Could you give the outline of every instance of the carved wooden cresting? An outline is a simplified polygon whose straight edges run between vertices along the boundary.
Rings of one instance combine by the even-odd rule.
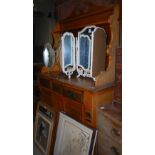
[[[113,5],[116,3],[116,0],[79,0],[81,1],[73,0],[57,0],[56,3],[56,8],[57,20],[60,21],[73,17],[76,17],[84,14],[89,12],[93,12],[97,9]],[[70,8],[68,9],[65,8]]]

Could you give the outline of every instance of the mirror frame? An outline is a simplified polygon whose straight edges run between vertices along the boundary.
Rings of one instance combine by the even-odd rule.
[[[78,41],[78,49],[79,49],[77,53],[77,59],[76,57],[77,61],[77,70],[78,74],[77,77],[81,76],[85,76],[83,77],[88,76],[90,70],[91,64],[90,57],[91,59],[91,43],[92,45],[91,40],[88,35],[81,34],[80,36],[79,34]],[[81,37],[87,38],[89,41],[89,46],[90,44],[89,49],[88,63],[88,67],[86,68],[82,65],[80,63],[80,38],[83,38]]]
[[[43,62],[45,67],[52,67],[53,66],[55,62],[55,52],[50,43],[46,43],[44,46],[43,53]],[[48,51],[48,57],[49,61],[47,66],[45,65],[44,58],[44,54],[46,48]],[[51,58],[52,60],[52,56],[54,56],[53,58],[53,62],[52,62]],[[52,63],[52,64],[51,65],[51,63]]]
[[[82,77],[87,77],[91,78],[95,81],[96,81],[95,77],[92,76],[92,70],[93,62],[93,58],[94,50],[93,52],[94,46],[94,33],[95,33],[97,29],[102,29],[105,33],[105,30],[103,28],[92,25],[93,26],[87,26],[80,31],[78,33],[78,45],[77,50],[78,48],[76,60],[77,64],[76,65],[76,69],[78,73],[77,77],[84,76]],[[80,63],[80,40],[81,36],[88,36],[88,37],[90,40],[90,46],[89,51],[90,49],[89,56],[89,60],[90,58],[89,62],[88,66],[89,66],[87,69],[83,67]],[[88,28],[88,32],[90,33],[91,38],[90,39],[88,35],[90,35],[88,34],[84,34],[84,33]],[[92,28],[94,29],[90,31],[92,32],[89,32],[89,28],[90,29],[92,29]]]
[[[56,57],[55,52],[50,43],[49,42],[45,44],[43,49],[42,54],[43,58],[42,56],[43,62],[43,66],[41,70],[41,73],[50,73],[50,68],[54,66],[55,62],[55,55]],[[45,49],[47,49],[48,55],[47,53],[48,57],[48,63],[49,64],[45,65],[44,56]],[[54,56],[53,59],[53,63],[52,60],[52,56]]]
[[[61,43],[62,49],[62,64],[61,65],[63,73],[65,73],[68,77],[69,79],[75,70],[76,69],[75,64],[75,39],[72,33],[68,32],[66,32],[62,35],[61,39],[62,45]],[[71,60],[72,64],[67,64],[65,67],[64,63],[65,65],[64,60],[64,53],[65,55],[64,50],[65,52],[64,45],[64,40],[66,36],[70,36],[71,38]],[[73,67],[70,67],[71,66]]]
[[[95,80],[92,76],[92,70],[90,69],[92,69],[91,65],[92,67],[92,63],[93,47],[93,41],[92,43],[93,37],[93,33],[96,29],[97,27],[93,25],[94,26],[87,26],[80,31],[78,33],[78,46],[77,59],[76,57],[77,61],[77,68],[76,68],[78,73],[77,77],[81,77],[80,76],[93,78],[93,80]],[[88,38],[90,42],[89,53],[89,58],[87,59],[90,59],[89,62],[87,70],[85,67],[80,64],[80,38],[84,36],[85,37],[88,37]],[[91,40],[89,37],[87,34],[83,34],[85,30],[86,31],[88,29],[90,29],[93,28],[95,29],[91,32]]]

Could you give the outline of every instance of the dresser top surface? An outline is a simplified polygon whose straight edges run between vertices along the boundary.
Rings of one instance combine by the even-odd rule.
[[[71,86],[75,86],[81,89],[83,89],[94,92],[101,91],[99,90],[105,89],[111,87],[115,86],[114,85],[114,81],[113,83],[109,83],[99,86],[95,86],[94,82],[93,80],[89,78],[85,78],[81,77],[80,78],[76,78],[76,76],[73,76],[69,79],[66,75],[62,74],[39,74],[40,79],[41,78],[43,78],[47,79],[52,80],[63,83],[64,84],[70,85]]]

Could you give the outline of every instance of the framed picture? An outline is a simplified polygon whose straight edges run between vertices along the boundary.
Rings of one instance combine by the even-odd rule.
[[[50,110],[46,107],[41,104],[39,104],[38,107],[36,117],[35,127],[34,140],[37,145],[45,155],[49,155],[51,142],[53,129],[54,125],[54,123],[55,113],[51,111],[51,108]]]
[[[92,155],[93,153],[96,140],[97,131],[89,128],[78,122],[66,115],[60,112],[59,119],[58,127],[57,132],[55,145],[54,150],[54,155]]]

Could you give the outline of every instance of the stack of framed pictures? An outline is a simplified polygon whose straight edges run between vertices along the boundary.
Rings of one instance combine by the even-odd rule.
[[[45,155],[49,155],[50,153],[50,149],[52,137],[53,130],[55,117],[55,112],[48,108],[44,105],[41,103],[39,103],[38,106],[36,117],[35,125],[34,140],[37,145],[43,153]]]
[[[96,141],[97,131],[89,128],[78,122],[66,115],[60,112],[59,119],[58,127],[57,132],[55,145],[54,150],[54,155],[93,155],[95,143]]]

